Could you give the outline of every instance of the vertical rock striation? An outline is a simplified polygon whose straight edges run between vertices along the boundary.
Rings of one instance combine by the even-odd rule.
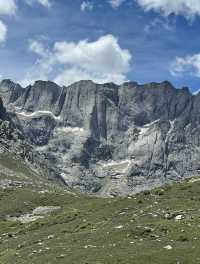
[[[34,150],[41,158],[41,163],[45,163],[52,175],[62,178],[66,185],[103,196],[124,195],[163,184],[172,180],[176,180],[195,175],[200,173],[200,94],[192,95],[188,88],[176,89],[167,81],[160,83],[153,83],[142,85],[132,82],[125,83],[120,86],[110,83],[100,85],[90,81],[80,81],[68,87],[60,87],[52,82],[37,81],[35,84],[24,89],[11,81],[5,80],[0,83],[0,93],[16,127],[20,130],[27,141],[33,146]]]

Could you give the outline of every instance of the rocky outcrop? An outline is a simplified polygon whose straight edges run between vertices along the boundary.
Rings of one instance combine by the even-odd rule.
[[[0,96],[0,119],[3,120],[6,118],[6,110],[3,105],[3,102]]]
[[[21,96],[22,96],[23,92],[25,91],[20,85],[15,83],[8,79],[4,80],[3,80],[0,85],[0,96],[3,100],[6,105],[12,104],[14,102]]]
[[[28,141],[24,135],[23,127],[19,126],[20,122],[18,118],[15,113],[7,112],[4,106],[1,97],[0,100],[0,151],[1,161],[5,159],[5,163],[11,169],[12,173],[7,169],[3,168],[1,163],[0,173],[2,174],[2,180],[5,184],[5,186],[15,186],[15,181],[11,180],[8,181],[4,179],[4,175],[6,177],[11,175],[15,175],[15,169],[17,173],[20,169],[26,167],[30,169],[28,175],[36,176],[37,175],[36,171],[42,177],[46,177],[45,172],[47,168],[40,155],[35,150],[35,146],[31,144],[29,140]],[[16,167],[12,165],[13,161],[20,163]],[[19,174],[16,176],[20,178]],[[49,178],[51,175],[49,173]],[[0,184],[2,188],[2,183]],[[42,181],[43,179],[39,179]]]
[[[40,158],[41,163],[45,164],[52,175],[63,180],[67,186],[104,196],[113,195],[122,195],[161,185],[172,180],[176,180],[195,175],[200,174],[200,94],[192,95],[188,88],[176,89],[168,82],[140,85],[135,82],[129,82],[119,86],[109,83],[101,85],[88,81],[81,81],[68,87],[61,87],[51,82],[38,81],[33,85],[24,89],[18,85],[14,85],[11,81],[7,80],[0,83],[0,93],[10,114],[12,121]]]

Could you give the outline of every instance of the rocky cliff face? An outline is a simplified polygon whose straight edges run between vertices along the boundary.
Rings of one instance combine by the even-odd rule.
[[[125,83],[120,86],[111,83],[100,85],[96,84],[91,81],[81,81],[68,87],[61,87],[51,82],[38,81],[33,85],[24,89],[8,80],[4,80],[0,85],[0,95],[3,99],[5,106],[9,110],[12,121],[40,158],[39,163],[48,167],[49,173],[55,177],[62,179],[67,186],[104,196],[112,195],[123,195],[166,183],[172,180],[176,180],[195,175],[200,174],[200,94],[193,96],[187,88],[176,89],[168,82],[140,85],[134,82]]]
[[[16,154],[16,155],[20,155],[24,157],[25,159],[25,155],[22,155],[25,153],[25,149],[23,148],[25,140],[21,131],[17,129],[10,116],[3,105],[3,102],[0,96],[0,153],[2,153],[5,149]]]

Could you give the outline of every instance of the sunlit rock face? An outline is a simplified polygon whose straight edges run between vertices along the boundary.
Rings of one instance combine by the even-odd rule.
[[[110,83],[101,85],[88,81],[80,81],[68,87],[60,87],[52,82],[37,81],[34,85],[23,88],[6,79],[0,85],[0,94],[6,107],[9,111],[12,121],[40,157],[41,166],[47,166],[49,172],[54,178],[61,179],[68,186],[99,195],[104,196],[124,195],[161,185],[172,180],[176,180],[195,175],[200,174],[200,95],[193,96],[187,88],[176,89],[168,82],[140,85],[134,82],[125,83],[120,86]]]

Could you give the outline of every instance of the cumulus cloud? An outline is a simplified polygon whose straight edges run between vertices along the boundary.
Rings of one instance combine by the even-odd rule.
[[[55,43],[54,49],[55,51],[55,55],[58,61],[63,64],[74,65],[89,71],[94,70],[95,72],[106,73],[108,72],[114,74],[118,74],[126,72],[129,70],[129,63],[131,56],[128,50],[123,50],[119,45],[118,40],[114,36],[110,35],[106,35],[93,42],[90,42],[86,40],[81,41],[77,43],[71,42],[72,43],[66,42],[59,42]]]
[[[16,1],[14,0],[0,0],[0,15],[11,15],[15,14],[17,8]]]
[[[34,53],[43,57],[44,56],[47,54],[47,50],[43,44],[43,43],[37,40],[30,40],[29,43],[29,51],[33,52]]]
[[[127,0],[108,0],[108,1],[113,8],[117,8],[122,5],[122,3],[126,1]]]
[[[194,76],[199,77],[200,77],[200,53],[196,54],[184,57],[176,57],[175,61],[171,64],[170,69],[171,74],[175,76],[178,76],[186,72],[187,73]]]
[[[51,2],[48,0],[25,0],[27,4],[31,5],[35,3],[39,3],[39,4],[43,5],[43,6],[48,8],[51,7]]]
[[[34,67],[29,72],[25,79],[31,81],[38,79],[42,79],[46,80],[55,70],[59,73],[54,76],[54,81],[61,85],[68,85],[76,81],[90,79],[98,83],[112,82],[121,83],[127,80],[126,76],[130,68],[130,62],[132,57],[129,51],[121,48],[118,42],[118,39],[111,35],[101,36],[97,41],[90,42],[87,40],[83,40],[77,43],[73,42],[56,42],[51,50],[45,47],[41,42],[35,41],[30,42],[29,50],[39,56]]]
[[[37,56],[37,58],[33,66],[28,69],[24,78],[25,79],[23,79],[19,81],[23,87],[25,87],[30,84],[32,84],[37,80],[43,80],[45,81],[49,79],[49,74],[53,71],[53,67],[55,64],[55,59],[53,54],[49,49],[49,48],[45,46],[41,40],[30,40],[29,43],[28,50]]]
[[[97,72],[91,71],[90,72],[86,70],[77,67],[73,67],[65,70],[60,73],[54,80],[57,84],[64,85],[62,84],[67,85],[71,84],[80,80],[92,80],[97,83],[102,83],[113,82],[117,84],[119,84],[123,83],[126,79],[124,75],[125,74],[114,74],[104,73],[103,75]]]
[[[88,1],[84,1],[81,3],[81,7],[80,7],[82,12],[86,11],[90,11],[93,10],[93,3]]]
[[[177,15],[182,15],[191,20],[192,19],[196,16],[200,16],[200,1],[198,0],[148,0],[132,0],[135,2],[146,11],[150,11],[152,10],[156,12],[160,13],[165,16],[168,16],[172,14]],[[121,6],[123,2],[128,1],[126,0],[108,0],[109,4],[110,3],[113,8],[117,8]]]
[[[72,82],[72,74],[74,79],[73,81],[77,81],[81,79],[91,79],[99,83],[109,82],[114,81],[112,82],[120,83],[126,80],[126,75],[130,69],[130,65],[131,55],[129,51],[121,48],[117,40],[114,36],[110,35],[100,37],[97,41],[91,42],[84,40],[77,43],[71,42],[59,42],[55,43],[54,48],[54,55],[57,61],[62,64],[66,67],[63,73],[56,77],[56,81],[60,83],[68,83],[68,84]]]
[[[5,24],[1,21],[0,22],[0,43],[5,42],[7,33],[7,28]]]
[[[183,15],[188,18],[193,18],[197,15],[200,15],[200,1],[198,0],[174,0],[176,1],[168,0],[135,0],[137,3],[147,11],[153,10],[157,12],[159,12],[165,15],[165,16],[169,16],[171,14],[179,15]]]
[[[14,15],[16,11],[17,7],[16,2],[15,0],[0,0],[0,15]],[[0,19],[0,43],[1,43],[5,42],[7,34],[7,27]]]

